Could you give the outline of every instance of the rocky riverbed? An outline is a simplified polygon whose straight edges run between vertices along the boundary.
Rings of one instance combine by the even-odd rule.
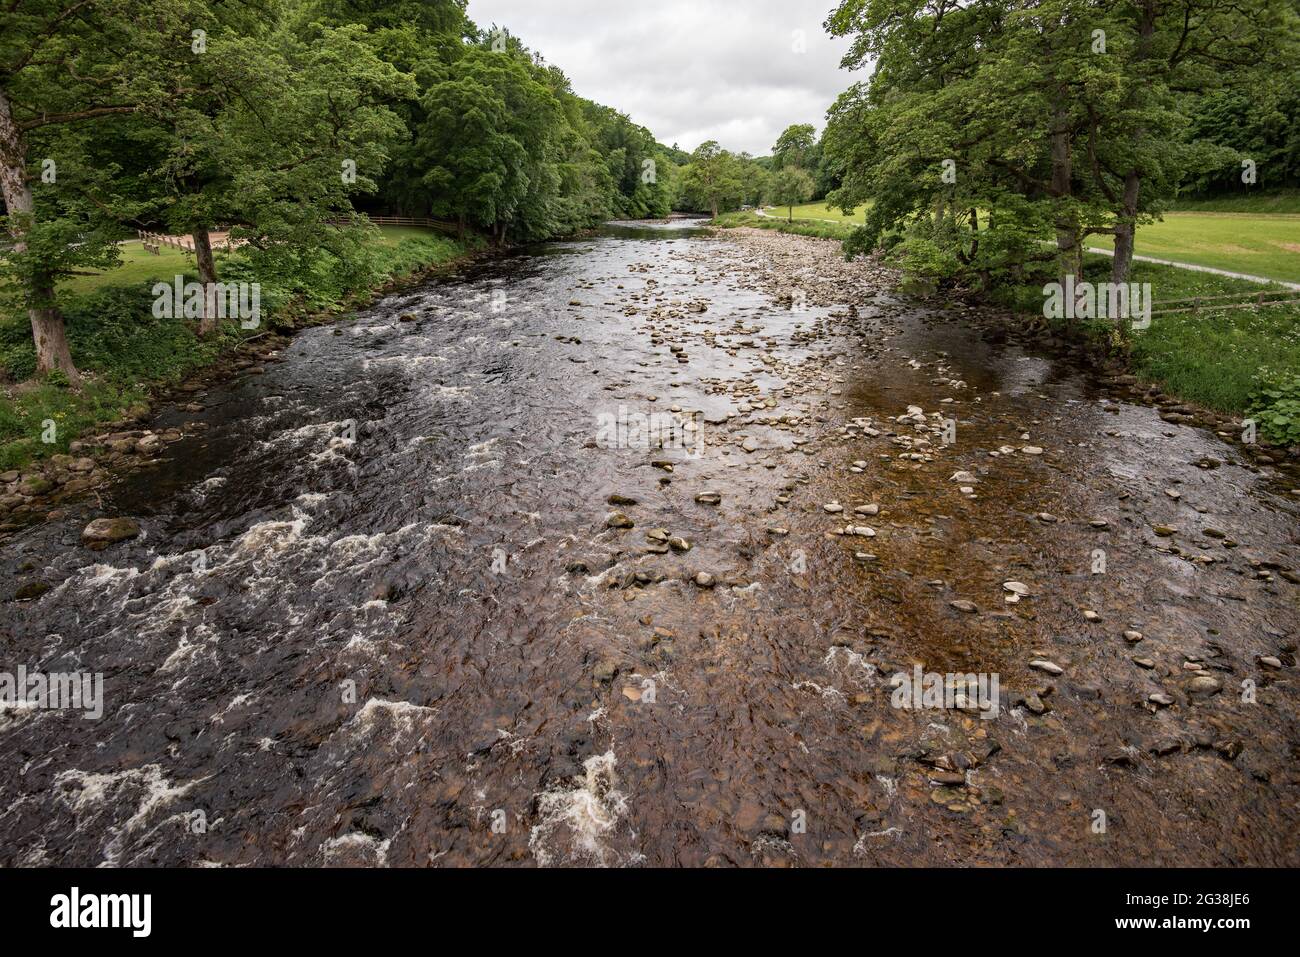
[[[876,262],[844,263],[833,242],[738,229],[714,237],[677,227],[624,226],[495,261],[385,299],[347,324],[306,331],[249,374],[162,414],[118,452],[151,461],[62,504],[51,520],[10,530],[0,586],[24,597],[0,610],[0,652],[8,670],[103,673],[103,718],[33,707],[0,709],[0,862],[7,864],[564,865],[1297,864],[1295,647],[1300,626],[1300,481],[1284,466],[1236,442],[1238,423],[1186,408],[1119,374],[1086,373],[1067,350],[961,304],[917,303],[891,293],[898,278]]]

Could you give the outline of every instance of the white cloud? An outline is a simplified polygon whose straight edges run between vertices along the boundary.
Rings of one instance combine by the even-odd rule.
[[[726,148],[764,156],[788,124],[812,123],[821,131],[828,106],[856,77],[838,67],[849,41],[830,38],[821,26],[834,7],[834,0],[539,0],[470,0],[468,13],[479,27],[503,26],[566,73],[580,95],[625,112],[664,143],[691,150],[707,139],[716,139]],[[806,52],[797,52],[800,38]]]

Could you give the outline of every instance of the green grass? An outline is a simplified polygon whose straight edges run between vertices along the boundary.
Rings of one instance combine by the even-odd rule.
[[[61,284],[60,291],[70,293],[83,293],[102,288],[107,285],[149,285],[155,280],[171,280],[177,273],[184,273],[193,269],[193,258],[179,250],[164,246],[156,256],[146,252],[139,241],[133,240],[121,245],[121,261],[116,268],[95,274],[70,277]]]
[[[261,330],[245,331],[232,321],[210,340],[199,339],[190,320],[156,319],[152,313],[152,282],[182,274],[194,279],[192,259],[179,251],[164,249],[159,257],[146,253],[138,242],[125,245],[121,265],[98,275],[73,277],[59,288],[73,360],[84,375],[83,389],[74,392],[56,377],[36,380],[30,329],[25,316],[0,317],[0,369],[10,384],[0,390],[0,469],[15,468],[57,452],[66,452],[71,441],[88,431],[139,414],[155,390],[180,382],[267,328],[285,330],[340,309],[390,279],[409,276],[423,268],[455,260],[472,247],[423,227],[386,227],[355,261],[344,265],[361,268],[344,275],[337,261],[322,259],[303,293],[271,278],[255,277],[263,286],[262,302],[266,319]],[[218,258],[219,273],[229,280],[252,280],[247,263],[236,256]],[[49,421],[54,423],[54,443],[42,442]]]
[[[378,227],[381,236],[377,241],[379,245],[387,247],[395,247],[403,241],[410,239],[434,239],[445,238],[446,234],[440,231],[425,227],[417,226],[401,226],[383,225]]]
[[[121,261],[115,268],[91,275],[75,276],[64,281],[60,287],[61,291],[71,293],[85,293],[109,286],[150,285],[156,280],[171,281],[175,275],[194,271],[194,256],[167,246],[161,247],[158,255],[149,254],[137,239],[121,244]],[[446,239],[442,233],[424,226],[378,226],[379,234],[374,243],[383,248],[394,249],[407,240],[429,240],[436,241]],[[225,254],[217,251],[218,273]]]
[[[1226,413],[1243,414],[1261,379],[1283,370],[1300,371],[1300,303],[1256,309],[1205,309],[1154,316],[1148,329],[1133,332],[1130,354],[1131,371],[1146,381],[1154,382],[1171,395]],[[1282,286],[1266,286],[1227,277],[1135,261],[1129,281],[1149,285],[1156,313],[1169,301],[1241,293],[1240,302],[1262,290],[1280,291]],[[1021,286],[1007,304],[1018,311],[1040,313],[1043,303],[1042,282]],[[1093,283],[1109,281],[1112,259],[1092,254],[1085,260],[1084,277]],[[1098,338],[1108,337],[1114,327],[1109,322],[1099,320],[1087,325],[1087,331]],[[1179,308],[1192,303],[1175,303],[1163,309]]]
[[[1253,191],[1247,194],[1209,199],[1181,198],[1175,201],[1172,208],[1177,211],[1300,214],[1300,190],[1285,190],[1271,193],[1260,193]]]
[[[793,216],[795,220],[815,220],[842,223],[862,224],[865,220],[865,216],[868,206],[859,207],[850,217],[837,209],[833,209],[823,202],[796,205],[793,209]],[[763,208],[769,215],[788,218],[790,214],[790,207],[769,206]]]
[[[1135,254],[1239,272],[1271,279],[1300,282],[1300,215],[1251,213],[1195,212],[1167,213],[1163,221],[1139,227],[1135,244]],[[1111,237],[1091,235],[1086,242],[1092,248],[1112,248]]]
[[[712,225],[718,228],[750,227],[771,230],[785,233],[840,240],[847,239],[857,227],[849,223],[822,222],[814,220],[795,220],[792,224],[783,219],[762,217],[750,212],[733,212],[720,215],[717,219],[712,221]]]
[[[1169,393],[1212,409],[1237,414],[1245,412],[1261,378],[1281,370],[1300,371],[1300,303],[1257,309],[1202,310],[1153,316],[1150,328],[1134,334],[1131,358],[1134,373],[1156,382]],[[1151,264],[1134,263],[1131,282],[1151,283],[1155,302],[1240,292],[1253,294],[1266,287],[1218,276]],[[1099,271],[1104,274],[1109,267],[1109,260],[1102,260]]]

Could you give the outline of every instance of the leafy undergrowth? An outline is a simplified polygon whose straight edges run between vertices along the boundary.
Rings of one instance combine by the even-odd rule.
[[[176,384],[248,339],[270,330],[285,331],[345,308],[383,284],[464,256],[471,247],[445,236],[404,237],[393,246],[380,241],[367,246],[363,255],[344,263],[322,256],[294,281],[254,274],[248,263],[235,254],[220,261],[222,282],[260,281],[264,325],[245,331],[234,321],[226,322],[217,335],[205,340],[198,337],[192,320],[156,318],[153,314],[153,283],[175,279],[166,273],[149,277],[104,275],[98,287],[65,296],[64,315],[73,360],[83,375],[82,389],[74,392],[60,374],[37,379],[30,327],[23,315],[0,318],[0,364],[7,384],[0,396],[0,470],[13,468],[67,449],[70,442],[96,427],[138,415],[154,390]],[[186,281],[198,278],[187,272]]]
[[[1260,432],[1279,444],[1300,444],[1300,372],[1293,368],[1288,371],[1269,370],[1262,374],[1259,388],[1252,394],[1247,412],[1258,424]]]

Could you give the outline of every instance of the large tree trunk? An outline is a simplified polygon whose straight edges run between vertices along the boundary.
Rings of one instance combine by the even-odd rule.
[[[200,317],[199,330],[200,336],[207,337],[217,332],[219,327],[219,311],[217,307],[216,272],[209,232],[206,226],[199,225],[192,228],[192,234],[199,278],[204,290],[204,315]]]
[[[1134,250],[1135,222],[1140,194],[1141,176],[1137,169],[1131,169],[1126,175],[1124,192],[1114,240],[1115,255],[1112,267],[1112,283],[1128,282]],[[1145,61],[1150,58],[1152,41],[1158,9],[1150,2],[1142,4],[1138,25],[1137,61]],[[1135,84],[1127,99],[1130,104],[1140,97],[1144,89],[1143,85]],[[1145,127],[1139,127],[1135,132],[1133,145],[1135,150],[1147,134]]]
[[[1112,283],[1126,283],[1129,277],[1134,249],[1135,227],[1141,180],[1137,171],[1130,171],[1126,177],[1120,219],[1116,222],[1114,241],[1114,256],[1111,279]]]
[[[711,204],[712,206],[712,216],[715,220],[718,216],[718,201],[716,197],[714,197]]]
[[[1061,210],[1056,217],[1055,224],[1057,239],[1057,261],[1058,279],[1063,289],[1069,285],[1067,276],[1082,277],[1082,249],[1079,225],[1070,213]],[[1051,136],[1051,159],[1052,163],[1051,194],[1056,199],[1068,199],[1072,194],[1072,157],[1068,119],[1063,113],[1057,113]]]
[[[26,142],[14,118],[5,92],[0,91],[0,192],[3,196],[8,214],[9,231],[13,241],[13,253],[20,255],[27,250],[26,235],[34,215],[34,202],[26,171]],[[40,276],[30,281],[28,292],[30,306],[28,310],[39,373],[61,371],[74,386],[80,385],[80,376],[71,358],[63,317],[55,302],[54,280],[52,276]]]

